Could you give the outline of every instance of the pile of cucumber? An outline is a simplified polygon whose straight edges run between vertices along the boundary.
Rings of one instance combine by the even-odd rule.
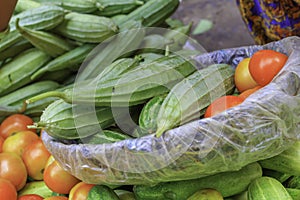
[[[37,0],[19,0],[15,13],[10,22],[10,31],[0,42],[0,119],[15,113],[23,113],[35,119],[34,128],[42,128],[52,137],[63,142],[98,144],[112,143],[123,140],[141,137],[153,134],[158,137],[168,130],[202,117],[207,106],[215,99],[224,95],[233,94],[235,90],[234,79],[234,68],[226,64],[215,64],[200,70],[192,57],[200,52],[183,50],[183,46],[191,29],[191,24],[185,25],[181,22],[170,18],[179,5],[179,0],[57,0],[50,1]],[[154,186],[143,185],[125,186],[130,189],[122,199],[160,200],[211,199],[259,200],[264,199],[300,199],[299,142],[277,156],[250,164],[237,171],[220,173],[197,179],[160,183]],[[161,35],[146,31],[142,28],[155,26],[174,30]],[[108,189],[108,193],[122,192],[122,187],[114,190]]]

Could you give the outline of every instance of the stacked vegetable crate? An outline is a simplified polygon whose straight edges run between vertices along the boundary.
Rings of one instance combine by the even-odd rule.
[[[246,196],[250,199],[298,199],[300,193],[298,189],[297,180],[300,173],[297,166],[299,144],[294,142],[298,137],[296,133],[298,109],[287,108],[287,104],[294,105],[298,103],[297,90],[292,98],[288,93],[297,87],[299,59],[294,55],[300,52],[294,46],[299,43],[299,38],[291,38],[264,46],[246,47],[224,50],[201,55],[203,52],[186,50],[183,46],[192,41],[187,36],[191,29],[191,24],[185,25],[178,21],[169,18],[176,10],[179,5],[179,0],[150,0],[146,1],[130,0],[115,1],[97,0],[73,1],[67,0],[43,1],[19,0],[15,14],[10,23],[10,32],[0,43],[0,57],[1,61],[0,78],[2,82],[0,88],[1,118],[14,113],[24,113],[36,119],[35,128],[43,128],[42,138],[55,159],[68,171],[85,182],[97,184],[114,185],[118,187],[127,186],[135,199],[198,199],[206,192],[212,198],[242,199]],[[215,99],[222,95],[234,93],[233,73],[237,61],[262,48],[275,49],[289,55],[291,59],[286,68],[278,79],[291,81],[295,86],[291,84],[283,85],[278,81],[261,90],[248,101],[224,114],[210,119],[201,119],[205,108]],[[270,114],[267,109],[274,104],[281,105]],[[266,106],[267,112],[257,105],[256,101]],[[169,28],[156,34],[158,27]],[[272,125],[266,123],[266,118],[271,121],[276,120]],[[261,97],[266,95],[271,98],[263,100]],[[287,117],[292,109],[294,114]],[[289,74],[290,70],[294,72],[294,76]],[[260,116],[263,120],[253,118]]]

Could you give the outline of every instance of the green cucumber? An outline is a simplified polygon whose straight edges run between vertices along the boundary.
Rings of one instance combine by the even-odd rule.
[[[30,29],[25,27],[19,26],[19,17],[16,22],[16,27],[23,37],[29,41],[34,46],[52,57],[56,57],[65,53],[71,50],[75,47],[74,44],[73,44],[69,42],[64,38],[56,34],[45,31],[42,31]]]
[[[216,189],[221,193],[223,197],[228,197],[233,195],[238,194],[246,190],[251,182],[256,179],[262,176],[262,171],[261,166],[257,163],[253,163],[245,166],[237,171],[224,172],[213,175],[210,175],[202,178],[180,181],[160,183],[154,186],[140,185],[135,185],[133,189],[136,196],[137,200],[180,200],[187,199],[196,192],[201,189],[208,188]]]
[[[66,13],[64,21],[55,28],[55,32],[65,37],[79,42],[88,43],[98,43],[102,42],[107,39],[116,34],[119,30],[117,26],[111,18],[105,17],[89,14],[71,12],[67,14]]]
[[[143,1],[135,0],[96,0],[99,5],[99,11],[93,14],[95,14],[103,16],[107,16],[109,17],[121,14],[128,14],[139,6],[143,5],[144,3]]]
[[[37,128],[42,128],[51,136],[55,138],[62,139],[73,139],[84,138],[94,134],[98,133],[100,128],[103,129],[107,128],[113,124],[114,124],[114,117],[112,113],[111,108],[107,107],[99,107],[95,108],[95,110],[88,106],[84,106],[68,104],[61,100],[56,100],[47,107],[44,111],[40,118],[40,121],[33,125]],[[94,115],[96,114],[97,120],[92,120]],[[75,108],[77,110],[74,112]]]
[[[145,132],[145,134],[151,134],[155,132],[157,128],[157,123],[156,118],[157,120],[158,113],[163,102],[166,97],[166,95],[162,95],[154,97],[147,102],[143,108],[140,114],[139,119],[139,126],[142,132]]]
[[[251,200],[274,200],[276,199],[293,200],[292,198],[283,185],[277,180],[271,177],[269,177],[263,176],[256,179],[251,182],[248,188],[248,199]]]
[[[0,53],[0,60],[4,60],[9,58],[13,58],[14,57],[20,53],[28,49],[33,47],[31,43],[25,39],[23,39],[18,42],[12,45]]]
[[[179,0],[150,0],[148,1],[131,12],[125,17],[120,21],[120,24],[124,23],[130,20],[142,20],[142,22],[143,26],[148,27],[157,26],[161,24],[169,17],[173,14],[179,5]]]
[[[300,189],[290,188],[286,188],[287,192],[289,193],[293,200],[299,200],[300,198]]]
[[[293,188],[300,189],[300,176],[292,176],[291,178],[286,181],[286,187],[291,188]]]
[[[118,131],[106,130],[102,130],[104,131],[95,134],[91,136],[84,139],[84,143],[91,144],[99,144],[112,143],[123,140],[131,138],[131,137],[123,133],[117,132]]]
[[[69,68],[76,66],[80,64],[86,59],[88,55],[96,45],[87,43],[73,49],[57,57],[49,62],[31,76],[31,79],[34,80],[40,77],[44,74],[48,72],[52,72]]]
[[[118,195],[114,192],[114,190],[107,186],[103,185],[96,185],[91,188],[91,189],[88,193],[88,195],[87,200],[119,200],[119,199]]]
[[[79,73],[77,80],[84,80],[89,78],[93,78],[99,75],[102,71],[104,66],[110,65],[114,61],[126,53],[130,52],[137,49],[141,42],[145,34],[144,29],[140,29],[142,28],[141,22],[137,21],[129,21],[126,29],[124,29],[107,44],[107,46],[100,45],[92,51],[98,54],[90,61],[86,64],[85,68]]]
[[[259,161],[263,168],[268,169],[274,170],[280,172],[292,175],[300,176],[300,143],[299,141],[295,141],[295,143],[287,149],[278,155],[264,160]]]
[[[206,188],[205,189],[201,189],[196,192],[187,199],[188,200],[223,200],[223,198],[220,192],[214,189]]]
[[[177,126],[196,119],[199,119],[201,115],[203,115],[207,106],[214,100],[218,98],[227,94],[231,94],[235,90],[234,79],[234,70],[231,65],[223,64],[215,64],[201,70],[199,70],[187,77],[173,87],[166,98],[162,104],[159,112],[157,118],[157,127],[156,136],[158,137],[162,135],[165,131],[173,128]]]
[[[43,52],[35,48],[31,48],[23,52],[9,62],[4,65],[0,70],[0,95],[4,95],[9,93],[31,82],[30,76],[37,70],[52,58]]]
[[[50,1],[46,1],[46,3],[51,3],[61,7],[69,11],[81,13],[91,13],[97,10],[98,10],[98,6],[99,6],[96,0],[52,0],[49,2]]]
[[[196,70],[191,61],[176,55],[171,55],[160,58],[126,73],[126,75],[117,78],[102,82],[97,79],[89,81],[85,84],[78,82],[74,88],[63,90],[65,91],[55,91],[42,94],[27,100],[27,103],[33,102],[48,97],[57,97],[61,98],[67,102],[79,103],[93,103],[97,106],[124,106],[141,104],[153,97],[167,92],[173,86],[184,78],[192,73]]]
[[[283,183],[289,179],[292,175],[280,172],[273,170],[263,168],[263,174],[264,176],[268,176],[274,178],[280,182]]]

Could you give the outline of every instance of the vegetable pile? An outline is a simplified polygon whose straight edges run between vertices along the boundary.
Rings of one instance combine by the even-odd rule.
[[[289,127],[278,127],[287,116],[279,108],[263,119],[257,119],[253,122],[268,123],[257,128],[250,127],[253,121],[242,116],[237,120],[232,116],[241,109],[241,116],[245,112],[255,113],[255,105],[251,104],[251,96],[260,95],[272,85],[272,81],[280,72],[288,60],[288,54],[270,49],[259,50],[240,61],[236,66],[228,62],[204,64],[196,60],[203,53],[197,49],[186,48],[186,44],[192,42],[188,36],[191,31],[191,23],[186,25],[171,18],[179,4],[179,0],[123,0],[119,1],[97,0],[55,0],[50,2],[42,0],[19,0],[15,13],[10,22],[10,32],[0,42],[0,115],[1,119],[0,134],[0,166],[6,163],[8,170],[0,167],[0,196],[13,200],[45,199],[49,200],[62,199],[106,199],[176,200],[211,199],[300,199],[299,175],[299,142],[285,142],[286,138],[274,138],[280,141],[267,140],[282,129],[293,129],[296,122]],[[274,119],[271,126],[277,128],[275,132],[270,131],[267,124]],[[268,143],[258,146],[265,139]]]

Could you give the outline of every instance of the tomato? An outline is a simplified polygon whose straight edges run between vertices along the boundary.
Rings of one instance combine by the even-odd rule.
[[[26,183],[27,179],[27,173],[26,168],[23,161],[20,156],[19,156],[14,153],[7,152],[4,152],[0,153],[0,178],[4,178],[8,180],[14,185],[17,190],[17,191],[24,187]]]
[[[205,112],[204,117],[211,117],[224,111],[227,109],[232,107],[238,105],[244,101],[245,100],[239,97],[240,96],[226,95],[228,96],[223,96],[213,101],[208,107]]]
[[[43,172],[45,168],[46,162],[47,164],[48,159],[51,155],[44,145],[44,144],[41,139],[38,139],[25,149],[22,155],[22,158],[26,167],[28,174],[32,179],[37,180],[43,180]]]
[[[4,144],[4,139],[1,135],[0,138],[0,153],[2,152],[3,142]]]
[[[261,88],[263,87],[261,86],[256,86],[256,87],[249,89],[241,93],[239,96],[240,97],[244,99],[245,99],[252,94]]]
[[[43,200],[68,200],[68,198],[64,196],[50,196],[52,197],[48,197]],[[70,200],[71,200],[71,199],[70,198]]]
[[[5,152],[11,152],[15,153],[20,156],[22,156],[24,149],[28,146],[33,142],[39,139],[39,137],[35,132],[29,131],[18,131],[20,132],[15,132],[10,135],[10,136],[6,138],[3,144],[2,151]]]
[[[236,68],[234,77],[235,83],[235,85],[240,93],[248,89],[250,89],[258,85],[254,79],[252,77],[249,71],[249,64],[250,58],[245,58],[240,62]]]
[[[0,179],[0,197],[1,199],[10,200],[17,200],[17,193],[16,189],[13,184],[9,181],[5,179],[1,178]]]
[[[27,128],[28,125],[32,125],[33,124],[33,120],[29,117],[25,115],[21,114],[13,114],[3,120],[0,127],[0,136],[1,136],[5,139],[10,135],[15,132],[20,131],[26,130],[30,130],[34,132],[36,132],[36,130]]]
[[[45,184],[54,192],[61,194],[68,194],[72,188],[73,187],[79,182],[81,181],[66,171],[60,166],[56,160],[55,160],[47,166],[44,171],[43,176]]]
[[[249,63],[249,71],[253,78],[259,85],[264,86],[271,82],[272,80],[282,68],[286,62],[288,58],[286,55],[276,51],[272,50],[260,50],[255,53],[252,56]]]
[[[17,200],[43,200],[44,198],[39,195],[35,194],[24,194],[26,195],[19,196]]]
[[[69,194],[69,199],[76,200],[86,200],[88,196],[89,192],[94,185],[95,184],[89,184],[84,182],[80,182],[76,184],[71,190]]]

